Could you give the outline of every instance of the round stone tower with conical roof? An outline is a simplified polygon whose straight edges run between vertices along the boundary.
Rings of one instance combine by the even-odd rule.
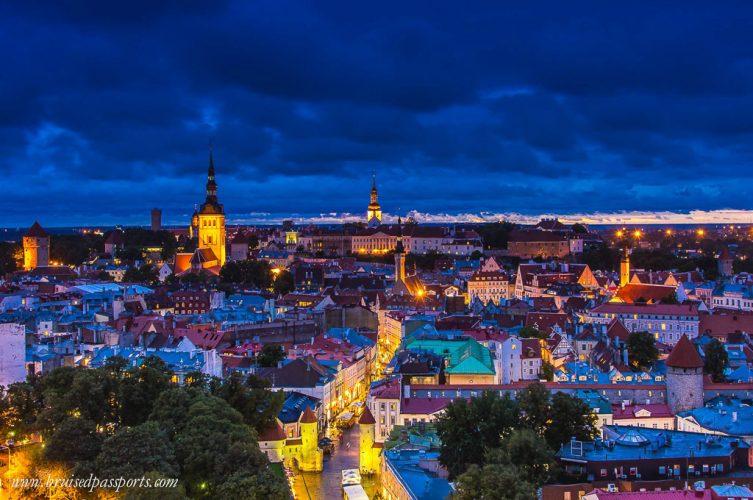
[[[703,362],[696,348],[684,334],[674,347],[666,361],[667,369],[666,381],[667,391],[667,401],[672,413],[703,407]]]
[[[22,241],[23,245],[24,259],[24,270],[29,271],[39,267],[45,267],[49,266],[50,245],[50,236],[41,226],[36,220],[31,227],[23,237]]]
[[[360,462],[359,466],[361,474],[370,475],[378,472],[380,467],[380,460],[379,455],[381,452],[381,448],[380,444],[376,443],[376,431],[375,427],[376,421],[368,407],[365,407],[363,412],[359,420],[360,434]]]

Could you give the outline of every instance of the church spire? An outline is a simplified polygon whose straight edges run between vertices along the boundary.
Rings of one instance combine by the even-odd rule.
[[[378,193],[376,183],[376,176],[374,170],[372,173],[372,184],[370,196],[370,203],[367,210],[367,223],[369,227],[376,227],[381,225],[382,213],[378,200]]]
[[[218,205],[217,190],[217,185],[215,179],[215,171],[213,161],[213,156],[212,145],[210,142],[209,153],[209,162],[207,179],[206,188],[206,204]]]
[[[374,171],[372,174],[372,185],[370,199],[370,205],[379,207],[378,202],[378,193],[376,183],[376,176]]]

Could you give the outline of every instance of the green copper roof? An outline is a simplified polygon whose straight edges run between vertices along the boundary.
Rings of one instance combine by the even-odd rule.
[[[472,339],[453,340],[437,339],[406,339],[405,347],[410,350],[421,351],[428,351],[445,358],[448,362],[444,373],[451,374],[471,374],[494,375],[495,371],[490,352],[487,348]]]

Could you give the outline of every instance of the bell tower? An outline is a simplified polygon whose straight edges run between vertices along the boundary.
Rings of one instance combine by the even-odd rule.
[[[372,185],[370,197],[370,203],[367,210],[367,221],[368,227],[376,227],[381,225],[382,217],[382,212],[378,200],[378,191],[377,191],[375,174],[374,172],[372,179]]]
[[[220,267],[224,265],[226,261],[226,235],[224,209],[222,205],[218,203],[217,188],[215,177],[215,171],[213,161],[213,153],[210,145],[209,163],[206,186],[206,197],[205,201],[201,206],[197,216],[198,244],[198,249],[208,249],[212,251],[217,259],[217,263]]]

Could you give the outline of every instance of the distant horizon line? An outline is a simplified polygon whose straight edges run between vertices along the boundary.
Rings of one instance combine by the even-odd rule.
[[[414,217],[418,223],[433,224],[479,224],[505,221],[520,224],[535,224],[543,219],[556,219],[567,224],[579,223],[592,226],[635,225],[671,225],[716,224],[721,225],[730,224],[753,225],[753,210],[725,209],[715,210],[696,210],[685,212],[659,211],[632,211],[577,213],[553,213],[524,214],[519,212],[497,213],[488,212],[451,214],[445,213],[426,213],[413,210],[399,215],[404,219]],[[298,214],[282,215],[263,212],[254,212],[245,214],[226,214],[226,226],[245,225],[278,225],[287,220],[292,220],[295,224],[330,225],[360,222],[366,222],[364,215],[347,212],[320,214],[316,216],[302,216]],[[28,228],[38,219],[43,227],[54,228],[90,228],[123,226],[128,227],[147,227],[151,225],[150,220],[145,217],[143,223],[131,220],[118,223],[104,222],[48,224],[41,218],[30,219],[26,224],[0,226],[4,230],[12,230]],[[185,221],[178,222],[178,217],[169,217],[161,223],[163,227],[173,227],[188,226],[190,222],[190,215],[184,215]],[[383,221],[385,224],[396,223],[399,214],[384,213]]]

